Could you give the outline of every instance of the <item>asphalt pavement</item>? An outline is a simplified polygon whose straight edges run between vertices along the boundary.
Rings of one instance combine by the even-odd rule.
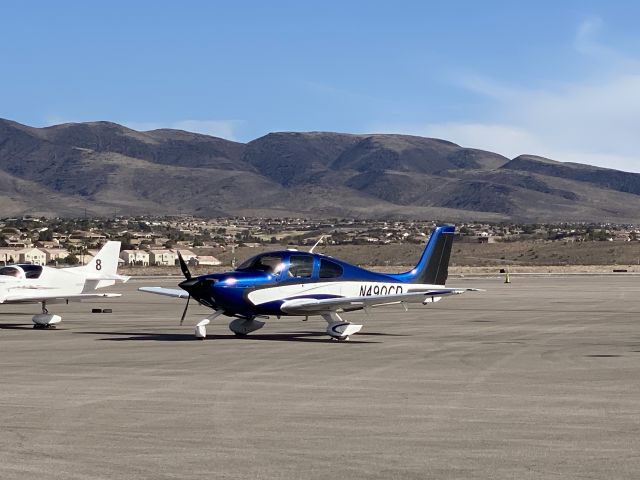
[[[472,292],[428,306],[384,307],[365,313],[345,314],[344,318],[366,326],[348,342],[329,341],[324,320],[274,319],[246,338],[235,337],[227,328],[228,319],[217,319],[208,329],[209,336],[203,342],[193,337],[193,325],[209,311],[198,305],[192,307],[182,328],[178,324],[184,301],[136,292],[143,285],[175,286],[175,280],[135,280],[111,290],[125,293],[121,298],[53,306],[49,310],[64,317],[57,330],[32,330],[31,315],[38,312],[38,305],[0,305],[0,479],[335,479],[339,478],[412,479],[639,478],[640,461],[640,280],[630,277],[516,277],[506,286],[502,278],[452,279],[451,286],[485,288],[486,292]],[[91,308],[112,308],[114,313],[91,313]]]

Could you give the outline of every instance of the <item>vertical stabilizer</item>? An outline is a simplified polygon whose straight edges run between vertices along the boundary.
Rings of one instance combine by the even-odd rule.
[[[454,236],[455,227],[450,225],[438,226],[431,235],[420,260],[414,269],[408,272],[392,276],[399,280],[409,283],[415,283],[435,285],[445,285],[448,275],[448,268]]]
[[[83,267],[88,271],[94,273],[106,275],[115,275],[117,272],[118,262],[121,242],[117,241],[108,241],[88,264]]]
[[[102,279],[99,277],[117,277],[117,269],[121,242],[117,241],[108,241],[88,264],[80,267],[76,267],[72,269],[86,276],[85,286],[82,292],[89,292],[96,289],[114,285],[116,280],[115,278]]]

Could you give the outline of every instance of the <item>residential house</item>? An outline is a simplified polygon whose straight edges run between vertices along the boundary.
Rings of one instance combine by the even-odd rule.
[[[47,262],[46,253],[36,248],[25,248],[17,251],[19,258],[19,263],[24,263],[38,265],[46,265]]]
[[[177,252],[179,251],[184,260],[188,263],[192,261],[193,258],[194,260],[197,256],[195,253],[190,250],[184,249],[171,249],[171,251],[176,253],[176,258],[177,256]]]
[[[69,255],[68,250],[61,248],[38,248],[46,254],[46,260],[47,264],[54,263],[59,263],[64,261]]]
[[[90,231],[84,231],[78,230],[71,233],[69,239],[70,241],[77,240],[94,242],[98,240],[106,240],[106,235],[100,232]]]
[[[167,249],[161,250],[152,250],[149,252],[150,260],[150,265],[163,266],[174,266],[176,263],[177,257],[176,253],[172,251]]]
[[[10,236],[5,239],[6,246],[10,248],[14,248],[21,249],[32,247],[32,243],[30,239],[26,238],[23,239],[17,236]]]
[[[6,248],[0,248],[0,264],[6,265],[9,264],[16,263],[19,261],[19,257],[18,250],[14,249]]]
[[[223,264],[220,260],[213,256],[207,256],[201,255],[203,256],[199,256],[192,258],[189,262],[190,264],[196,266],[217,266]]]
[[[120,252],[120,257],[126,265],[148,266],[150,259],[150,254],[143,250],[124,250]]]
[[[41,249],[59,249],[60,247],[60,243],[56,241],[37,241],[35,246]]]

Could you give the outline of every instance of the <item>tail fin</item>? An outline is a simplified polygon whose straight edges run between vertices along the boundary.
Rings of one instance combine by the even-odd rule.
[[[92,273],[106,275],[116,275],[121,242],[117,241],[108,241],[88,264],[83,268]]]
[[[128,277],[121,276],[117,274],[118,262],[121,242],[117,241],[108,241],[88,264],[80,267],[75,267],[76,270],[86,276],[85,286],[83,292],[91,291],[96,289],[114,285],[116,280],[123,281],[127,281]]]
[[[449,225],[437,227],[432,234],[418,263],[414,269],[409,272],[393,276],[399,280],[409,283],[415,283],[435,285],[444,285],[448,276],[448,268],[452,246],[455,229],[455,226]]]

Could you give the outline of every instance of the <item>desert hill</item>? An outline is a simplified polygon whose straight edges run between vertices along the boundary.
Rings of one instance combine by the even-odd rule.
[[[405,135],[383,134],[359,135],[324,132],[276,132],[243,144],[205,135],[168,129],[139,132],[111,122],[70,123],[38,129],[0,118],[0,216],[23,214],[80,216],[85,210],[93,215],[194,213],[198,215],[343,216],[436,218],[448,220],[589,221],[637,222],[640,205],[640,175],[574,163],[564,163],[527,154],[511,160],[495,153],[463,147],[444,140]]]

